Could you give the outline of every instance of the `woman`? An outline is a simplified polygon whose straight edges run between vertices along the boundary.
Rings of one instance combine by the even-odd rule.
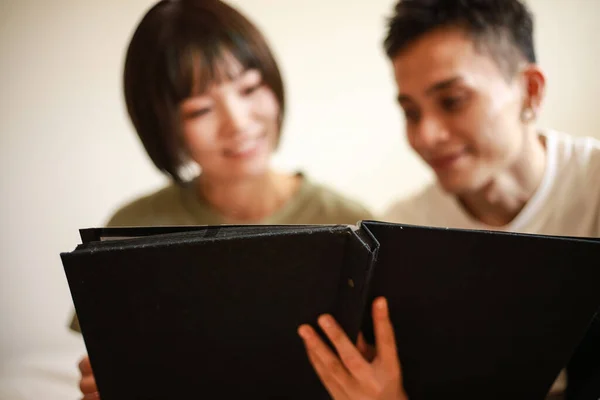
[[[270,159],[279,142],[284,113],[284,88],[277,64],[264,38],[254,25],[238,12],[224,3],[214,0],[163,0],[154,5],[142,19],[133,36],[127,52],[124,75],[125,100],[131,120],[148,154],[157,168],[171,178],[172,183],[160,190],[129,203],[116,212],[108,222],[108,226],[251,224],[353,224],[372,215],[359,204],[309,180],[302,173],[290,174],[277,172],[270,167]],[[80,385],[85,398],[97,398],[96,387],[87,357],[81,363],[82,378]],[[71,329],[80,330],[74,317]]]

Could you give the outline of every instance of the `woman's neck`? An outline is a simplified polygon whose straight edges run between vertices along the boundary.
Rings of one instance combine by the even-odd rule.
[[[221,214],[229,222],[250,223],[257,222],[272,215],[282,207],[296,192],[301,182],[300,177],[294,175],[277,173],[269,170],[266,174],[249,179],[225,182],[218,182],[202,174],[197,181],[197,187],[198,195],[205,199],[211,207]]]
[[[546,166],[546,157],[545,140],[533,132],[526,136],[522,152],[517,160],[511,167],[499,174],[482,189],[459,197],[460,202],[465,210],[482,223],[496,227],[508,225],[518,215],[535,193],[542,181]]]

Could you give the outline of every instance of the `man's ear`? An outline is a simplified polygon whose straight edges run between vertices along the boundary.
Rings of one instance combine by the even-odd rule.
[[[524,87],[524,97],[523,112],[529,112],[534,120],[538,115],[545,95],[546,77],[540,68],[536,64],[527,65],[522,72],[522,76]]]

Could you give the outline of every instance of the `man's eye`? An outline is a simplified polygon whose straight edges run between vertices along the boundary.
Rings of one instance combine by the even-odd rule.
[[[441,100],[441,104],[444,109],[448,111],[455,111],[459,109],[464,103],[465,98],[461,97],[446,97]]]
[[[403,112],[406,120],[409,122],[413,123],[418,122],[419,118],[420,118],[420,114],[419,112],[415,110],[405,109]]]

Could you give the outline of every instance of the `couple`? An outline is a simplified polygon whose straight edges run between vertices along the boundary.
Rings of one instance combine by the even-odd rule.
[[[438,180],[415,197],[395,203],[381,219],[399,223],[472,229],[494,229],[529,233],[600,237],[600,141],[553,131],[537,131],[535,122],[543,103],[546,79],[536,62],[531,12],[518,0],[399,0],[390,20],[384,45],[394,72],[400,108],[405,116],[407,138],[412,148],[433,170]],[[140,22],[127,50],[124,77],[125,100],[132,123],[156,167],[172,179],[172,185],[123,206],[110,220],[108,226],[251,224],[350,224],[373,216],[361,205],[311,181],[303,174],[282,174],[270,168],[270,159],[278,144],[285,108],[284,87],[278,66],[263,36],[249,20],[226,4],[215,0],[163,0],[152,7]],[[339,356],[328,350],[309,325],[298,328],[310,360],[333,399],[405,399],[386,302],[380,298],[373,304],[376,347],[351,343],[328,315],[318,321],[337,347]],[[590,340],[574,356],[553,387],[548,396],[582,399],[591,394],[598,396],[599,358],[597,340]],[[88,358],[79,363],[82,374],[80,385],[85,399],[99,398]],[[199,166],[201,174],[190,174],[194,166]],[[79,330],[76,316],[71,328]]]

